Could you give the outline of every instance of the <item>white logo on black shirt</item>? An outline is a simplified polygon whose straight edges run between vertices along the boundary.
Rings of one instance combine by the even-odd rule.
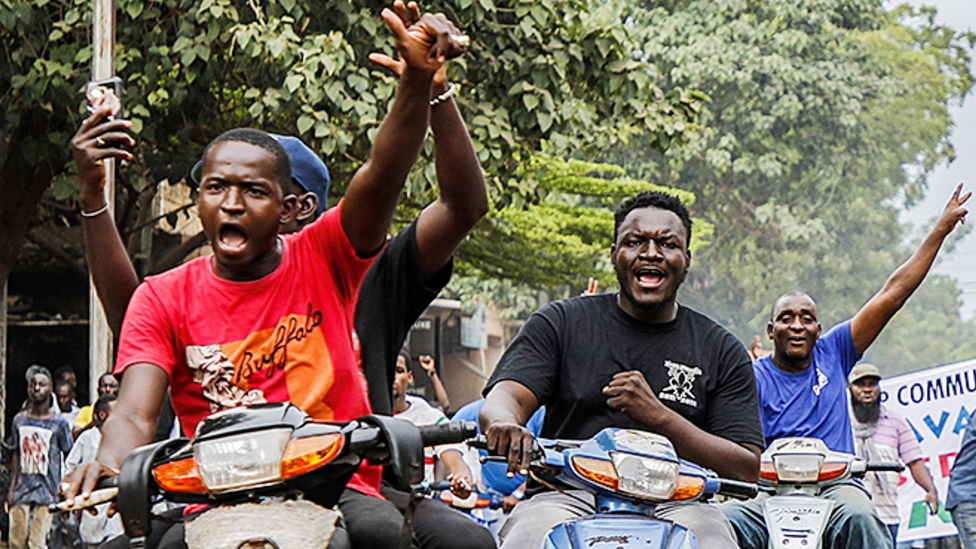
[[[822,390],[829,382],[829,378],[818,368],[814,368],[817,375],[817,382],[812,389],[816,396],[820,396]]]
[[[697,399],[693,391],[695,381],[698,376],[702,374],[702,370],[697,367],[692,367],[668,360],[663,363],[668,370],[669,379],[668,384],[658,395],[660,399],[674,402],[678,402],[689,406],[698,407]]]

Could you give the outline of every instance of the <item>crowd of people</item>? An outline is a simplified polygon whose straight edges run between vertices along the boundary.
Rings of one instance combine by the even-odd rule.
[[[465,53],[466,39],[449,19],[397,1],[382,13],[400,57],[373,54],[370,59],[399,78],[397,95],[377,131],[370,156],[352,178],[339,204],[329,207],[330,175],[323,160],[298,139],[249,128],[231,129],[212,140],[188,178],[198,193],[197,209],[213,253],[140,282],[122,244],[105,198],[105,159],[131,160],[136,142],[111,99],[95,106],[70,143],[81,183],[80,198],[89,265],[98,295],[120,341],[116,366],[98,380],[98,401],[82,409],[75,401],[75,381],[56,379],[40,365],[28,370],[29,398],[14,420],[12,478],[8,495],[11,547],[43,548],[52,526],[51,502],[87,498],[99,478],[116,475],[130,451],[155,439],[162,410],[172,409],[186,437],[212,412],[244,404],[290,401],[319,421],[349,421],[370,413],[392,415],[422,426],[446,421],[451,402],[431,356],[415,357],[434,388],[434,404],[411,394],[413,357],[400,352],[410,328],[452,277],[454,251],[489,209],[485,181],[448,76],[449,60]],[[584,295],[550,303],[531,316],[506,350],[478,400],[461,407],[453,418],[478,421],[491,453],[507,457],[507,463],[480,463],[479,453],[457,444],[428,449],[427,479],[447,478],[455,498],[484,493],[500,499],[503,513],[474,520],[432,499],[411,505],[411,496],[383,482],[380,467],[361,464],[337,504],[344,517],[330,548],[398,547],[408,506],[417,548],[541,548],[546,532],[556,523],[595,512],[593,496],[583,491],[547,489],[525,479],[537,438],[586,439],[604,427],[641,429],[667,436],[679,456],[735,480],[757,482],[761,452],[770,441],[785,437],[816,437],[833,450],[876,460],[896,458],[906,463],[934,513],[940,499],[909,426],[880,403],[880,368],[858,362],[891,319],[923,281],[944,242],[967,214],[960,184],[928,237],[854,317],[823,332],[817,302],[803,291],[789,291],[773,301],[766,331],[773,348],[765,351],[758,335],[748,350],[730,332],[704,314],[678,303],[678,293],[691,266],[692,215],[677,197],[644,191],[617,207],[609,253],[620,291],[600,294],[593,285]],[[879,474],[829,487],[824,496],[836,502],[825,532],[825,547],[894,548],[897,537],[896,474]],[[768,541],[760,497],[746,502],[660,504],[655,515],[689,528],[707,549],[766,548]],[[439,197],[393,238],[387,235],[402,187],[430,130],[433,139]],[[970,422],[946,498],[966,549],[976,549],[976,422]],[[117,520],[103,510],[80,519],[79,532],[85,547],[128,547]],[[181,519],[155,523],[151,542],[165,549],[185,547]],[[286,341],[275,335],[301,325]]]
[[[5,505],[9,518],[8,536],[10,548],[37,548],[66,549],[78,547],[93,548],[122,532],[120,517],[108,517],[108,503],[96,507],[97,515],[52,513],[47,506],[59,501],[59,487],[64,476],[80,465],[95,459],[101,435],[101,427],[111,413],[118,387],[116,379],[110,374],[103,375],[98,384],[98,397],[94,404],[80,408],[75,400],[77,377],[71,368],[61,367],[53,374],[44,366],[35,364],[28,368],[26,374],[28,397],[13,420],[9,445],[12,450],[9,457],[10,478]],[[80,414],[87,409],[87,415]]]

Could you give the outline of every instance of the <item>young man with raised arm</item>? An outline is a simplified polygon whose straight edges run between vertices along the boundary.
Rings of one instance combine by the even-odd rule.
[[[352,310],[362,276],[383,246],[400,189],[419,151],[428,124],[431,78],[448,57],[459,54],[456,29],[442,16],[427,15],[408,27],[391,9],[383,12],[406,66],[393,107],[380,127],[368,162],[356,173],[342,202],[298,234],[278,237],[278,228],[293,216],[297,198],[284,192],[291,176],[288,156],[276,139],[256,130],[232,130],[213,141],[206,150],[199,200],[200,217],[215,253],[145,281],[128,304],[116,372],[124,376],[116,412],[105,426],[103,444],[96,461],[77,470],[64,492],[68,499],[89,493],[98,477],[114,473],[131,449],[149,440],[167,385],[171,386],[174,405],[188,434],[209,411],[250,402],[290,400],[318,419],[349,420],[369,412],[351,345]],[[116,134],[93,135],[88,121],[76,138],[95,142],[78,164],[83,180],[106,157],[126,158],[127,153],[103,145],[132,141],[118,126]],[[379,474],[375,468],[361,467],[349,488],[370,495],[378,495]],[[295,322],[307,328],[301,337],[287,342],[287,354],[274,339],[275,329]]]

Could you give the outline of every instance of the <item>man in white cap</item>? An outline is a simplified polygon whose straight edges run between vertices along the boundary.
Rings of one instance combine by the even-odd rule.
[[[881,403],[879,382],[882,377],[880,370],[872,364],[863,363],[855,366],[848,377],[851,407],[851,418],[856,454],[870,462],[886,461],[891,462],[900,460],[907,465],[916,483],[926,491],[925,501],[931,513],[936,514],[939,505],[937,491],[923,459],[922,451],[912,430],[904,418],[890,411]],[[864,479],[882,522],[891,530],[893,539],[897,539],[899,516],[897,505],[897,489],[901,475],[892,472],[870,472]]]

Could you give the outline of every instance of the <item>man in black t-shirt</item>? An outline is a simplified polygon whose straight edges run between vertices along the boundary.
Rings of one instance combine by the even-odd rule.
[[[609,426],[648,430],[668,437],[681,457],[716,471],[720,476],[750,481],[758,480],[759,456],[763,443],[756,387],[748,354],[734,336],[700,313],[678,305],[676,295],[690,265],[691,218],[677,197],[646,191],[624,202],[615,214],[615,240],[610,253],[621,291],[615,295],[582,296],[552,303],[531,316],[505,353],[485,389],[486,399],[480,418],[491,451],[509,457],[509,472],[523,472],[530,458],[534,437],[522,426],[542,403],[548,408],[541,435],[547,438],[583,439]],[[565,493],[542,492],[518,505],[500,531],[501,548],[541,547],[545,533],[558,522],[595,512]],[[735,549],[737,544],[731,526],[719,510],[707,504],[659,505],[655,515],[688,527],[699,539],[702,547]],[[574,495],[594,499],[583,491],[572,491]]]

